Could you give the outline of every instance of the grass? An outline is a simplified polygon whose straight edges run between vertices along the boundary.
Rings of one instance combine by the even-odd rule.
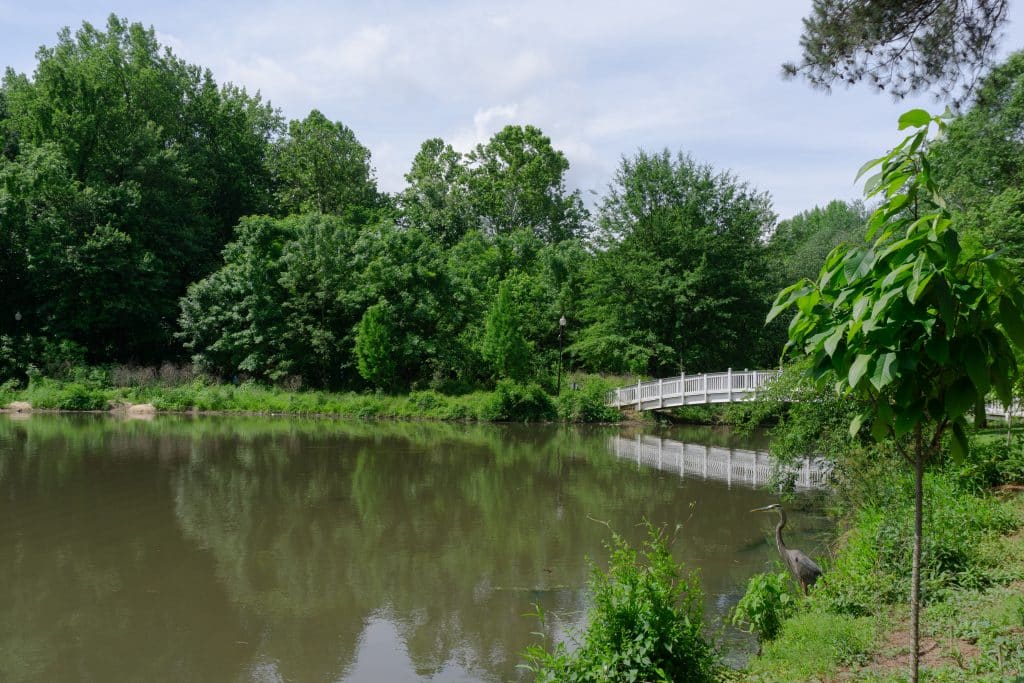
[[[604,406],[604,396],[613,383],[598,377],[579,377],[574,386],[567,383],[558,397],[551,396],[536,384],[522,385],[503,381],[492,391],[479,391],[458,395],[449,395],[430,390],[398,395],[380,393],[332,392],[309,390],[293,390],[247,382],[238,385],[215,382],[201,376],[187,377],[185,381],[166,383],[158,379],[118,386],[111,379],[117,372],[96,368],[75,368],[62,379],[35,376],[22,390],[9,383],[0,385],[0,406],[15,401],[26,401],[36,409],[78,411],[105,411],[118,406],[148,403],[160,411],[184,412],[188,411],[333,416],[369,419],[375,418],[422,419],[449,421],[529,421],[614,422],[621,419],[618,411]]]
[[[878,638],[879,621],[871,617],[858,617],[821,612],[804,612],[786,621],[779,637],[763,646],[762,656],[754,660],[748,668],[746,680],[781,683],[827,679],[835,675],[840,667],[863,662]]]

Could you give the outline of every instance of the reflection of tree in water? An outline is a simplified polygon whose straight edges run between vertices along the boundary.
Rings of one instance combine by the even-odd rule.
[[[125,455],[133,436],[127,433],[113,439],[68,433],[67,423],[55,431],[33,418],[35,424],[0,422],[0,488],[0,573],[4,578],[0,594],[0,679],[4,681],[127,680],[153,681],[231,679],[247,660],[247,652],[236,643],[247,638],[222,590],[213,582],[194,579],[211,573],[211,560],[183,540],[166,505],[167,474],[155,473],[151,462],[111,463],[110,456]],[[148,535],[140,539],[140,526],[145,526]]]
[[[359,633],[370,614],[380,613],[395,622],[418,672],[431,675],[451,662],[504,677],[514,675],[520,652],[530,642],[535,624],[523,616],[536,601],[551,609],[574,612],[583,610],[581,590],[588,570],[583,556],[598,549],[608,530],[587,517],[588,512],[605,508],[608,496],[638,510],[662,507],[659,517],[670,517],[671,496],[651,501],[650,472],[625,472],[609,458],[598,468],[584,455],[602,451],[603,435],[586,438],[571,430],[533,430],[509,441],[507,432],[490,428],[424,429],[422,425],[372,424],[363,433],[339,435],[329,443],[300,434],[254,438],[207,448],[208,457],[179,471],[175,481],[176,508],[184,529],[217,557],[218,573],[236,604],[261,617],[322,620],[331,626],[301,643],[263,643],[286,675],[332,673],[331,663],[351,660]],[[317,653],[332,653],[334,660],[317,662]]]
[[[616,460],[605,448],[609,431],[556,428],[246,419],[158,419],[150,423],[34,418],[24,423],[0,422],[0,490],[17,492],[0,502],[0,540],[46,538],[0,557],[0,570],[14,579],[0,595],[0,662],[16,650],[23,673],[63,661],[101,680],[112,662],[109,653],[128,652],[132,678],[158,680],[175,670],[184,678],[229,680],[271,671],[295,680],[342,676],[353,667],[367,623],[376,618],[393,622],[418,674],[431,675],[453,665],[478,676],[510,679],[537,623],[524,615],[537,602],[559,623],[578,619],[585,605],[586,554],[602,562],[608,529],[587,516],[605,519],[634,543],[644,533],[633,525],[644,515],[657,523],[686,517],[691,500],[698,504],[677,548],[686,561],[708,567],[709,547],[723,543],[722,525],[750,529],[751,555],[740,563],[732,557],[704,572],[711,600],[720,586],[740,586],[772,551],[746,514],[754,494],[713,485],[689,487],[660,473]]]

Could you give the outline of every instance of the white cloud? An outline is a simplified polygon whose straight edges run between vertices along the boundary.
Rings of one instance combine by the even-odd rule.
[[[507,125],[516,122],[519,110],[519,106],[515,104],[493,106],[485,109],[478,109],[474,114],[471,126],[460,130],[451,137],[451,144],[457,151],[468,152],[478,144],[485,142],[496,133]]]

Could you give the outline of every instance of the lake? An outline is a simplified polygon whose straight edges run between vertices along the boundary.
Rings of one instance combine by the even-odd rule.
[[[734,467],[728,477],[683,465],[692,452],[727,454],[730,462],[767,445],[762,435],[743,441],[722,430],[368,422],[274,418],[161,416],[133,421],[102,415],[0,415],[0,681],[522,681],[521,652],[537,639],[533,605],[542,606],[557,639],[584,623],[590,558],[603,567],[610,527],[634,543],[644,538],[643,519],[676,527],[675,555],[702,578],[707,623],[731,662],[742,662],[755,647],[751,637],[720,625],[752,574],[775,568],[774,515],[749,514],[749,509],[778,500]],[[814,556],[824,555],[830,526],[808,494],[796,495],[786,541]],[[648,444],[664,462],[622,444]]]

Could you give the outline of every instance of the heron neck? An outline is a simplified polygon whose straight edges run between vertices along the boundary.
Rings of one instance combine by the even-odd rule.
[[[787,549],[783,539],[782,530],[787,523],[787,519],[784,510],[780,509],[779,508],[780,520],[776,527],[776,539],[778,548],[781,554]]]

